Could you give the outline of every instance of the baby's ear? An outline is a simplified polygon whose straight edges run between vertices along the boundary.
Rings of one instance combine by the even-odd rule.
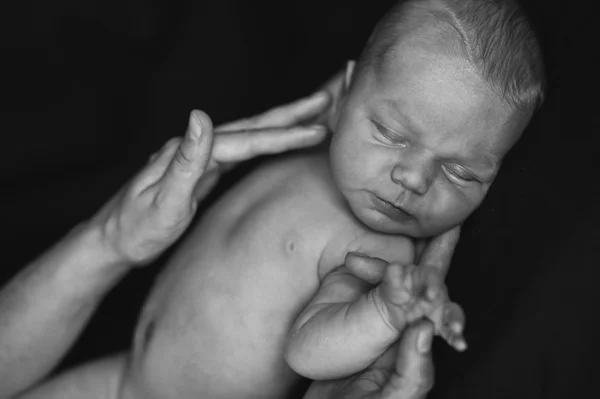
[[[339,73],[336,84],[331,85],[328,87],[328,91],[331,96],[331,104],[329,109],[327,118],[328,126],[331,131],[335,131],[340,114],[342,105],[351,85],[354,74],[355,66],[355,62],[351,60],[347,62],[345,70]],[[343,74],[343,77],[339,76]]]
[[[352,81],[354,75],[355,65],[356,64],[354,60],[351,60],[347,62],[347,64],[345,73],[344,86],[344,94],[348,91]]]

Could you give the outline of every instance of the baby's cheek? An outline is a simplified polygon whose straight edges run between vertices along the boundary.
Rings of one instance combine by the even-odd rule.
[[[432,197],[430,199],[429,208],[425,219],[421,224],[424,232],[426,236],[435,236],[463,222],[476,208],[480,202],[475,199],[472,193],[461,191],[454,187],[440,187],[442,188],[431,193]]]

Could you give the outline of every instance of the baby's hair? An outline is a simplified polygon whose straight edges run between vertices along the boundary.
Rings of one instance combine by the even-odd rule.
[[[514,0],[404,0],[397,3],[377,25],[357,64],[357,73],[366,67],[381,68],[391,48],[410,33],[421,31],[434,36],[443,51],[462,57],[478,71],[480,75],[497,94],[512,106],[524,111],[531,111],[543,102],[545,81],[542,57],[536,37],[527,19]]]

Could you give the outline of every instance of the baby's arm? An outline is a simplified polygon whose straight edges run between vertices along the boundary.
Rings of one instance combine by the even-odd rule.
[[[430,268],[392,264],[384,266],[383,276],[379,278],[380,284],[376,286],[358,277],[345,266],[339,267],[326,276],[318,292],[297,320],[290,334],[286,351],[286,359],[289,365],[300,374],[313,379],[331,379],[349,375],[365,368],[395,342],[407,324],[426,316],[434,320],[439,333],[458,349],[462,349],[464,343],[460,334],[462,330],[462,313],[456,304],[448,304],[442,278],[436,269]],[[443,325],[453,325],[459,322],[454,331]]]
[[[332,379],[347,375],[366,367],[399,337],[399,332],[386,323],[382,313],[383,307],[371,284],[354,276],[344,265],[335,269],[324,278],[318,292],[296,321],[289,335],[285,355],[289,366],[301,375],[313,379]]]

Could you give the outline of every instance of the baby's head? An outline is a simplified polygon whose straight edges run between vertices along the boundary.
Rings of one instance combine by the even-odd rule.
[[[374,230],[420,237],[436,235],[464,221],[481,203],[496,175],[504,156],[517,141],[543,96],[543,70],[541,57],[536,40],[527,21],[512,1],[490,0],[407,0],[393,8],[377,26],[357,64],[349,63],[344,90],[335,108],[332,120],[331,164],[336,182],[358,218]]]

